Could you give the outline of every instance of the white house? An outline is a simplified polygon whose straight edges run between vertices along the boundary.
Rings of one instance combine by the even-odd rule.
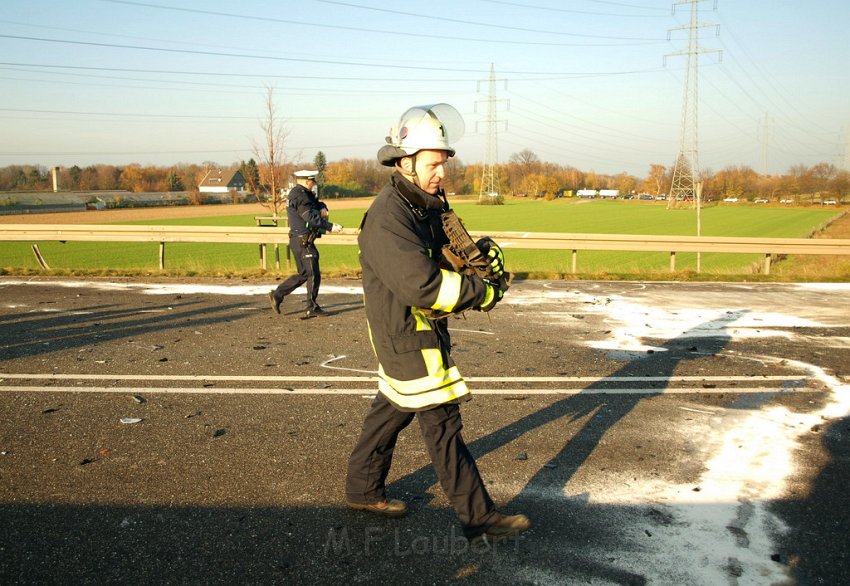
[[[222,194],[234,192],[241,194],[246,193],[246,183],[245,179],[237,167],[226,170],[216,169],[209,170],[199,184],[199,191],[202,193],[217,193]]]

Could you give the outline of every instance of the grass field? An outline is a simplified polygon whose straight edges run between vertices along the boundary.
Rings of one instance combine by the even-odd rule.
[[[515,201],[502,206],[483,206],[462,202],[452,205],[470,230],[479,231],[513,231],[620,234],[696,235],[696,211],[691,209],[668,209],[663,205],[646,205],[638,202],[585,200]],[[760,237],[808,237],[841,214],[841,210],[814,208],[781,208],[746,206],[718,206],[702,209],[702,235]],[[157,273],[158,243],[128,243],[44,242],[40,247],[51,268],[60,273]],[[191,275],[260,275],[257,245],[223,244],[167,244],[166,249],[167,274]],[[665,253],[638,253],[611,251],[579,251],[578,262],[579,275],[606,278],[637,276],[669,279],[669,255]],[[509,269],[525,277],[563,277],[569,275],[571,262],[570,253],[561,251],[509,250],[506,258]],[[702,259],[703,278],[738,275],[752,276],[760,255],[703,253]],[[327,275],[355,275],[359,270],[356,247],[324,245],[319,240],[323,273]],[[0,266],[5,273],[37,273],[41,271],[34,259],[29,243],[0,243]],[[254,226],[254,214],[154,219],[120,223],[177,225]],[[329,200],[333,221],[350,228],[358,226],[366,207],[334,210],[334,200]],[[695,278],[696,253],[679,253],[677,257],[677,278]],[[835,278],[850,278],[848,273]]]

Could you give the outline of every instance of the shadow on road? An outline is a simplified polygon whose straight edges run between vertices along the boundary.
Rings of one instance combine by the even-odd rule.
[[[235,311],[241,304],[202,306],[197,302],[183,302],[146,306],[143,311],[135,308],[125,308],[112,305],[100,305],[72,311],[9,314],[0,317],[0,329],[4,332],[0,349],[0,361],[37,356],[124,338],[129,338],[151,332],[159,333],[172,329],[210,325],[245,318],[246,314]]]
[[[834,420],[822,433],[809,440],[820,442],[827,452],[826,458],[827,462],[808,492],[803,498],[778,501],[772,507],[775,513],[787,521],[792,529],[781,538],[782,558],[795,566],[797,578],[800,584],[848,584],[847,570],[850,566],[850,551],[846,539],[850,525],[850,507],[835,504],[846,502],[847,488],[850,476],[850,417]],[[843,535],[845,539],[843,543],[830,540],[831,535]]]
[[[695,335],[699,335],[700,355],[719,353],[731,339],[725,332],[725,326],[741,318],[744,312],[729,312],[722,317],[702,324],[661,345],[667,351],[657,351],[629,362],[609,376],[587,387],[579,393],[557,401],[496,431],[468,443],[471,451],[476,459],[504,447],[531,431],[554,422],[560,422],[565,428],[581,419],[592,415],[578,433],[572,436],[565,431],[566,442],[558,454],[530,480],[524,490],[512,500],[511,505],[522,505],[541,490],[554,487],[562,490],[609,430],[640,402],[662,393],[667,386],[667,382],[655,382],[651,392],[640,394],[603,394],[606,389],[622,387],[623,383],[615,382],[617,378],[650,376],[668,379],[672,376],[680,360],[690,355],[681,348],[692,346]],[[438,482],[432,468],[426,466],[397,480],[389,489],[428,500],[427,489]],[[717,336],[705,337],[705,331],[717,331]],[[642,382],[628,383],[631,388],[639,388]]]
[[[242,477],[243,463],[226,444],[198,444],[192,454],[204,461],[192,469],[204,473],[196,478],[178,463],[186,460],[185,446],[166,433],[150,433],[147,442],[125,445],[127,461],[118,468],[118,460],[70,468],[76,483],[67,485],[52,471],[51,497],[35,503],[15,478],[16,465],[28,470],[36,463],[19,461],[16,453],[0,456],[0,584],[104,584],[363,583],[410,584],[585,583],[646,584],[638,564],[619,562],[634,546],[612,520],[623,523],[646,517],[641,507],[584,504],[577,499],[539,499],[541,492],[561,493],[609,432],[641,402],[662,393],[669,383],[661,382],[647,395],[602,394],[604,390],[624,385],[611,377],[661,377],[669,381],[680,361],[698,355],[687,350],[696,345],[700,355],[720,352],[730,342],[724,326],[742,317],[736,312],[699,326],[662,344],[667,349],[627,363],[609,377],[591,385],[578,394],[558,400],[470,443],[477,458],[507,447],[525,435],[546,426],[548,434],[563,429],[563,446],[505,507],[530,513],[536,527],[526,538],[490,549],[472,550],[462,537],[452,511],[439,507],[397,521],[377,518],[340,507],[343,470],[324,470],[314,465],[303,474],[312,482],[298,487],[314,497],[297,506],[215,506],[224,478],[250,484],[251,476]],[[291,451],[280,450],[281,437],[290,437],[282,426],[255,420],[254,425],[222,437],[240,441],[259,462],[280,458],[259,472],[266,482],[308,463],[309,451],[319,440],[339,452],[350,450],[344,428],[316,427],[306,421]],[[24,322],[33,324],[42,337],[57,327],[70,329],[64,347],[89,344],[95,332],[115,338],[151,329],[182,325],[181,319],[234,320],[233,306],[218,306],[211,314],[184,303],[165,315],[152,314],[134,320],[134,313],[107,306],[97,308],[105,320],[117,321],[109,330],[75,330],[74,321],[51,325],[49,316],[15,318],[2,325],[25,329]],[[150,471],[127,464],[140,454],[155,454],[148,462],[163,461],[158,472],[192,496],[171,496],[181,502],[213,503],[168,506],[163,498],[136,491],[146,486],[143,476]],[[436,479],[429,464],[394,481],[389,491],[415,497],[424,509]],[[783,505],[788,518],[804,518],[816,497],[827,503],[841,502],[832,495],[842,487],[826,472],[811,497]],[[849,426],[845,419],[826,440],[834,455],[841,454],[846,478],[847,446],[839,441]],[[817,530],[801,521],[800,550],[817,555]],[[258,407],[234,397],[233,403],[253,413]],[[38,353],[37,336],[19,351]],[[75,488],[70,496],[61,493],[70,486],[89,486],[87,494]],[[289,492],[268,498],[299,502]],[[834,563],[834,558],[813,558],[821,567]],[[169,425],[190,421],[175,413]],[[824,508],[817,515],[826,519],[835,512]],[[135,487],[128,489],[117,479],[120,475]],[[704,337],[707,330],[717,331],[715,337]],[[0,450],[5,440],[0,426]]]

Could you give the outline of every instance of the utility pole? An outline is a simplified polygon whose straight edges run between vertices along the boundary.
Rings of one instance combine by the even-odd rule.
[[[769,113],[766,112],[764,118],[759,121],[759,132],[761,144],[761,165],[762,175],[767,176],[768,174],[768,146],[769,142],[768,138],[769,132],[769,127],[773,120]]]
[[[700,181],[695,184],[695,193],[696,215],[697,220],[696,231],[697,238],[701,236],[701,230],[702,226],[701,217],[701,206],[703,181]],[[696,267],[697,274],[701,273],[701,252],[697,250]]]
[[[850,171],[850,126],[849,124],[845,133],[845,144],[844,148],[843,161],[842,160],[844,170]]]
[[[693,207],[695,199],[695,186],[700,177],[698,158],[698,68],[699,54],[709,52],[720,52],[719,49],[702,48],[699,44],[699,28],[715,27],[719,35],[719,25],[711,23],[700,23],[698,17],[698,6],[703,0],[679,0],[673,4],[673,11],[675,15],[676,6],[682,4],[690,4],[690,24],[668,29],[668,40],[670,40],[672,31],[688,29],[688,48],[665,56],[665,66],[667,56],[686,55],[686,68],[680,131],[681,135],[680,148],[675,162],[667,208],[676,207],[678,200],[691,201]]]
[[[487,101],[487,116],[485,120],[476,122],[476,128],[479,122],[484,122],[487,127],[487,144],[486,153],[479,193],[479,203],[492,204],[503,203],[496,166],[498,162],[498,124],[504,121],[507,130],[507,121],[497,119],[497,103],[501,101],[506,103],[509,110],[509,102],[505,99],[499,101],[496,97],[496,88],[497,80],[495,76],[494,67],[491,62],[489,81],[489,91]],[[476,112],[480,102],[476,102]],[[480,92],[480,80],[477,88]]]

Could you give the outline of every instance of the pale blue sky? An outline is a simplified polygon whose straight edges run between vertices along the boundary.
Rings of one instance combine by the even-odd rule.
[[[372,158],[394,120],[409,106],[443,101],[455,105],[466,119],[466,136],[457,144],[458,156],[468,164],[484,161],[488,82],[491,62],[498,78],[500,163],[526,147],[546,161],[604,173],[646,174],[650,164],[672,165],[679,148],[685,57],[669,55],[687,48],[687,31],[667,32],[688,23],[691,5],[661,0],[435,0],[420,3],[365,0],[220,1],[2,0],[0,4],[0,165],[169,164],[212,161],[225,165],[251,157],[252,143],[259,141],[266,85],[274,85],[278,113],[286,119],[288,158],[311,161],[319,149],[332,161],[348,157]],[[848,75],[850,4],[844,0],[719,0],[715,11],[711,0],[700,3],[699,21],[720,25],[701,29],[700,47],[723,51],[703,54],[699,61],[699,165],[715,171],[733,164],[763,170],[762,127],[767,119],[767,172],[785,173],[791,165],[825,162],[846,166],[850,123],[850,79]]]

